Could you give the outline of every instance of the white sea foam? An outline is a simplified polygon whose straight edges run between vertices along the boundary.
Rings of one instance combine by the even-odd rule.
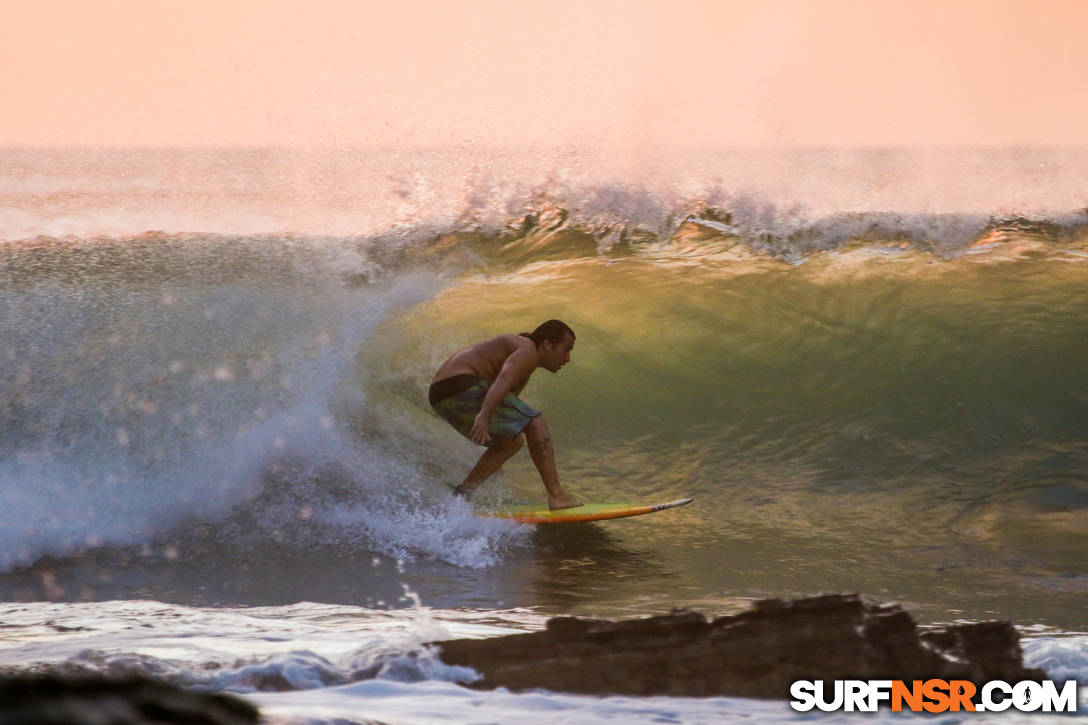
[[[407,684],[383,680],[362,682],[324,690],[303,693],[263,694],[248,698],[260,707],[264,716],[276,723],[364,722],[370,720],[410,724],[437,723],[522,723],[526,725],[541,725],[558,722],[590,725],[603,722],[628,723],[669,723],[714,724],[740,719],[762,722],[793,722],[814,719],[790,712],[785,703],[750,700],[737,698],[595,697],[540,693],[511,693],[504,690],[477,692],[453,684],[431,681]],[[820,717],[821,722],[845,722],[845,717]],[[889,718],[882,714],[875,719],[882,722]]]
[[[471,505],[459,500],[445,501],[428,504],[413,496],[406,496],[400,501],[387,501],[376,506],[341,506],[322,513],[322,520],[344,528],[365,532],[377,551],[402,560],[424,559],[445,561],[458,566],[481,568],[492,566],[501,560],[502,551],[507,547],[523,542],[529,534],[529,527],[510,522],[488,519],[475,516]]]
[[[1050,678],[1061,680],[1076,679],[1088,687],[1088,636],[1074,636],[1070,637],[1035,637],[1023,640],[1022,645],[1025,663],[1029,666],[1043,669]]]

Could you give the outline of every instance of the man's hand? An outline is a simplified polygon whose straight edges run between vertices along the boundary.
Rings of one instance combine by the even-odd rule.
[[[474,422],[470,430],[470,438],[472,442],[478,445],[487,445],[491,443],[491,439],[488,431],[489,425],[489,416],[485,416],[482,412],[475,417]]]

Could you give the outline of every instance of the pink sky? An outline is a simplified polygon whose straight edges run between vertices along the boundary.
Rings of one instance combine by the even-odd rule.
[[[393,145],[506,144],[691,145],[724,147],[1042,145],[1084,146],[1088,133],[1088,3],[1077,0],[818,0],[641,2],[637,0],[481,0],[477,1],[269,0],[0,0],[0,84],[5,106],[0,118],[0,145]]]

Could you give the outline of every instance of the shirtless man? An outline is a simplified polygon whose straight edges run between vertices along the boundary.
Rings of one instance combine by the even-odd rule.
[[[468,497],[528,440],[531,457],[542,478],[551,510],[578,506],[583,503],[564,491],[559,481],[552,445],[543,415],[517,398],[536,368],[542,367],[554,373],[569,361],[575,340],[574,332],[560,320],[549,320],[538,327],[533,333],[505,334],[485,340],[458,351],[439,368],[430,385],[429,400],[436,413],[475,444],[488,446],[486,450],[464,480],[455,490],[455,494]]]

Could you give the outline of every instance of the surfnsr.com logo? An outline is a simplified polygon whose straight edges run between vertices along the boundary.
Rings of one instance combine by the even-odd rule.
[[[1059,686],[1057,682],[1049,680],[1009,683],[998,680],[988,682],[979,687],[967,680],[836,680],[831,682],[802,680],[792,682],[790,707],[797,711],[806,712],[815,708],[825,712],[842,711],[876,712],[882,704],[889,704],[891,710],[936,713],[965,711],[970,712],[1000,712],[1011,708],[1023,712],[1077,712],[1077,680],[1069,680]]]

